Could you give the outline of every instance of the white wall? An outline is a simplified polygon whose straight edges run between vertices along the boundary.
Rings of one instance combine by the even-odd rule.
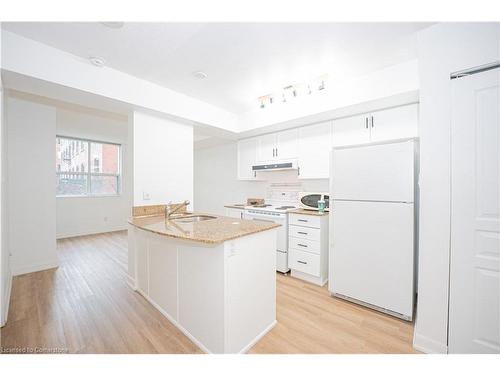
[[[69,237],[88,234],[108,232],[118,230],[123,230],[127,228],[127,220],[130,215],[132,203],[132,187],[129,176],[132,166],[128,157],[130,143],[128,139],[128,125],[126,117],[113,116],[98,112],[86,113],[79,111],[57,108],[56,135],[81,138],[100,141],[104,141],[121,144],[122,154],[122,190],[120,195],[115,197],[57,197],[56,202],[56,232],[58,238]]]
[[[293,102],[282,103],[279,101],[262,109],[257,107],[253,110],[239,116],[239,131],[244,132],[253,129],[290,121],[319,114],[354,105],[381,99],[417,90],[419,86],[418,75],[418,64],[415,59],[407,62],[388,67],[372,73],[344,81],[334,81],[327,83],[327,87],[324,91],[308,96],[297,97]]]
[[[145,108],[203,124],[231,131],[237,131],[237,118],[234,114],[199,100],[108,67],[97,68],[87,60],[38,42],[7,31],[3,31],[4,56],[3,69],[12,72],[75,89],[120,101],[138,107]]]
[[[418,48],[420,86],[420,199],[419,273],[417,313],[414,342],[415,347],[426,352],[447,353],[447,345],[448,303],[450,214],[450,128],[451,98],[450,73],[460,70],[499,60],[499,23],[442,23],[424,30],[419,34]]]
[[[134,179],[134,206],[162,204],[187,200],[193,201],[193,126],[181,124],[172,121],[141,112],[135,111],[133,115],[133,131],[134,163],[133,167]],[[149,199],[144,196],[149,194]]]
[[[301,183],[304,191],[329,191],[328,179],[310,180],[298,180],[296,171],[284,171],[262,172],[261,175],[266,177],[266,181],[241,181],[237,179],[237,142],[231,142],[226,144],[205,148],[195,149],[194,156],[194,195],[196,211],[218,214],[225,214],[224,205],[230,204],[245,203],[247,198],[265,198],[267,189],[271,183],[285,182],[290,183]]]
[[[7,117],[8,191],[9,212],[8,216],[9,236],[9,248],[12,254],[11,261],[12,274],[19,274],[32,272],[57,266],[56,242],[55,179],[49,177],[54,175],[54,162],[56,115],[55,108],[14,98],[7,98],[6,113]]]
[[[6,122],[4,118],[5,114],[4,95],[2,80],[0,76],[0,164],[0,327],[5,324],[7,317],[9,302],[12,277],[11,276],[8,242],[7,209],[7,172],[6,135]],[[2,65],[2,59],[1,55],[2,46],[1,37],[2,31],[0,22],[0,70]]]
[[[164,204],[170,202],[180,202],[186,200],[191,202],[189,209],[193,208],[193,127],[145,113],[136,111],[129,116],[129,134],[133,134],[133,206]],[[135,275],[135,258],[133,242],[129,241],[128,258],[128,281],[132,286]]]

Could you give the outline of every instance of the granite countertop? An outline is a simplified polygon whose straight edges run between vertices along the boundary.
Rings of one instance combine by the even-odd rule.
[[[173,238],[194,241],[209,244],[219,244],[225,241],[276,228],[281,225],[269,222],[246,220],[216,215],[199,213],[190,213],[187,215],[204,215],[217,216],[213,219],[197,222],[186,223],[173,220],[166,221],[164,215],[135,216],[129,219],[129,223],[140,229]]]
[[[229,205],[224,205],[225,208],[242,209],[243,209],[248,205],[244,204],[227,204]]]
[[[316,216],[325,216],[329,214],[330,213],[326,211],[323,213],[318,212],[320,211],[301,209],[297,209],[295,210],[288,212],[292,214],[294,214],[292,213],[298,214]]]

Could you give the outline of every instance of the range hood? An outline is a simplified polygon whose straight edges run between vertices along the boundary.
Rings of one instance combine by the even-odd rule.
[[[283,162],[267,164],[261,164],[252,166],[252,171],[266,171],[287,170],[297,170],[298,166],[297,161],[283,161]]]

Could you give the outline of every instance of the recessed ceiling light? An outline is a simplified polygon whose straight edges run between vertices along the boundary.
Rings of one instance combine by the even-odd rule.
[[[94,66],[99,67],[103,67],[105,64],[105,60],[99,57],[93,57],[95,56],[91,57],[90,56],[89,60]]]
[[[193,76],[199,79],[204,79],[208,77],[208,76],[205,72],[201,71],[195,71],[197,72],[193,72]]]
[[[102,25],[113,29],[118,29],[123,27],[124,23],[125,22],[100,22]]]

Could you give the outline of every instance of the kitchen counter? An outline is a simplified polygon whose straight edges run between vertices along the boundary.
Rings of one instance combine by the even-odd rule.
[[[244,204],[230,204],[228,205],[223,206],[226,208],[240,209],[244,209],[246,205]]]
[[[166,221],[163,213],[165,206],[134,207],[135,215],[129,220],[128,239],[129,271],[129,284],[202,350],[208,353],[243,353],[247,351],[276,325],[276,265],[277,231],[281,226],[272,222],[254,221],[215,215],[215,219],[197,222],[184,223],[170,219]],[[187,213],[175,217],[180,218],[193,214]]]
[[[273,223],[260,221],[254,221],[209,214],[195,213],[191,213],[188,215],[205,215],[216,216],[215,219],[189,223],[185,223],[173,220],[166,221],[164,215],[136,216],[129,219],[130,224],[140,229],[169,237],[199,242],[209,244],[218,244],[226,241],[279,227],[281,225]]]
[[[325,216],[329,214],[329,212],[320,213],[319,211],[311,210],[300,209],[296,209],[296,210],[291,211],[288,213],[293,214],[309,215],[314,216]]]

